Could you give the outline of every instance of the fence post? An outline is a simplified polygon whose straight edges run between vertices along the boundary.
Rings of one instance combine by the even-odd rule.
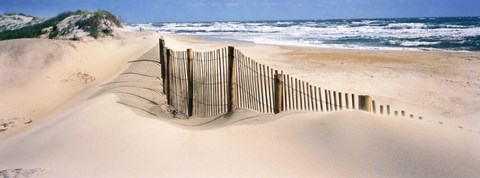
[[[166,78],[164,87],[165,88],[165,92],[167,100],[167,104],[169,105],[173,104],[171,102],[171,95],[170,84],[171,66],[171,53],[172,53],[170,49],[166,49],[165,70],[166,77],[165,76],[165,80]]]
[[[187,72],[188,72],[187,76],[188,84],[188,115],[189,117],[193,115],[193,54],[192,49],[187,49],[187,53],[188,65],[187,64],[188,69]]]
[[[358,104],[359,110],[362,110],[367,112],[371,112],[371,97],[368,95],[359,95],[359,99]]]
[[[283,97],[283,74],[278,74],[278,72],[279,71],[275,70],[274,80],[275,84],[274,89],[274,113],[276,114],[282,111]]]
[[[235,92],[235,83],[236,85],[235,76],[234,57],[234,47],[232,46],[228,46],[228,50],[227,73],[227,82],[228,86],[227,91],[227,113],[233,112],[236,107],[235,104],[236,103]]]
[[[163,37],[159,38],[159,54],[160,52],[159,60],[161,67],[161,77],[163,84],[163,91],[164,95],[166,93],[166,89],[165,84],[166,86],[165,75],[165,67],[166,69],[165,62],[165,43]]]
[[[161,76],[163,80],[165,76],[165,65],[164,67],[165,61],[165,42],[162,36],[160,39],[159,37],[159,55],[160,53],[159,60],[161,61],[159,61],[161,65]]]
[[[375,100],[372,100],[372,107],[373,113],[376,113],[376,105]]]

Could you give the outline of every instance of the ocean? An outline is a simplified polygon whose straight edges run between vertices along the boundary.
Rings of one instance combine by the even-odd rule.
[[[208,40],[233,41],[238,41],[262,44],[271,44],[316,47],[337,48],[368,49],[418,50],[476,51],[480,51],[480,17],[443,17],[441,18],[398,18],[376,19],[351,19],[329,20],[291,20],[269,21],[192,22],[144,23],[127,24],[127,27],[136,30],[142,27],[146,30],[157,31],[164,33],[198,36]]]

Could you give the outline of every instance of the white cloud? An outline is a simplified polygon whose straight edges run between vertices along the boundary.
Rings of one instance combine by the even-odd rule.
[[[221,7],[224,5],[220,3],[212,3],[209,5],[217,7]]]
[[[195,7],[206,7],[207,5],[208,4],[197,2],[196,3],[188,4]]]
[[[240,3],[236,2],[230,2],[225,5],[228,7],[236,7],[240,6]]]

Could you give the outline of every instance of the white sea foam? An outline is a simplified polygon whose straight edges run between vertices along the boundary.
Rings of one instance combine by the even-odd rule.
[[[386,29],[423,29],[427,28],[427,25],[426,25],[422,23],[391,23],[387,25]]]
[[[368,26],[350,27],[346,25],[341,25],[324,28],[320,28],[303,25],[298,25],[283,27],[264,25],[257,23],[248,23],[244,24],[232,23],[221,23],[217,22],[210,25],[204,24],[167,23],[160,27],[150,24],[138,24],[128,27],[132,29],[138,29],[138,27],[142,27],[147,30],[151,30],[167,32],[178,32],[187,31],[183,33],[207,32],[208,33],[224,32],[253,33],[281,33],[282,35],[295,33],[310,36],[320,35],[325,36],[339,37],[346,36],[344,37],[359,35],[367,36],[390,37],[413,38],[418,38],[436,36],[473,36],[480,35],[480,27],[473,28],[455,29],[450,29],[456,26],[447,26],[450,28],[424,29],[425,25],[411,24],[407,25],[403,24],[397,25],[387,25],[390,27],[399,27],[394,29],[387,29],[377,26]]]
[[[160,29],[160,28],[155,26],[151,23],[146,23],[148,24],[140,24],[130,25],[126,25],[125,28],[126,28],[133,31],[137,31],[141,28],[145,29],[143,30],[152,31],[159,31]]]
[[[352,22],[352,24],[357,25],[367,25],[380,22],[379,20],[363,20],[359,21],[356,21]]]
[[[246,41],[255,43],[272,44],[306,45],[321,46],[333,46],[338,45],[350,47],[353,46],[357,48],[363,45],[362,41],[370,42],[366,47],[382,48],[382,45],[389,44],[384,47],[417,47],[421,48],[439,44],[449,40],[453,43],[460,45],[464,43],[454,43],[463,40],[468,37],[480,36],[480,26],[466,26],[455,24],[441,23],[437,22],[425,23],[399,21],[391,19],[392,20],[370,20],[336,21],[289,21],[267,22],[219,22],[185,23],[137,24],[131,25],[127,28],[137,30],[141,27],[148,30],[187,35],[213,36],[221,39]]]
[[[423,46],[428,46],[433,45],[440,44],[440,42],[433,42],[417,41],[404,41],[400,43],[400,46],[410,47]]]

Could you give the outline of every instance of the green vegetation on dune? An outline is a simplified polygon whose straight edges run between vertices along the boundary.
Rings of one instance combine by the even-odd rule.
[[[99,35],[99,33],[109,34],[113,32],[111,29],[104,29],[100,31],[100,27],[103,19],[110,21],[119,27],[122,27],[121,21],[117,19],[114,15],[107,11],[103,10],[98,10],[94,12],[93,11],[93,16],[89,18],[76,22],[75,25],[79,27],[79,29],[83,29],[85,31],[89,32],[91,37],[97,38]]]
[[[33,17],[33,16],[22,13],[4,13],[3,15],[9,16],[18,15],[28,17]]]
[[[21,38],[37,38],[41,35],[45,33],[45,29],[51,27],[51,30],[48,35],[48,38],[53,39],[57,38],[59,36],[68,34],[68,29],[58,29],[57,24],[66,18],[75,15],[84,15],[86,19],[82,19],[76,22],[74,25],[83,30],[90,33],[88,34],[95,38],[99,37],[100,33],[106,34],[107,35],[113,32],[110,28],[101,28],[104,20],[111,21],[115,26],[122,27],[122,23],[115,16],[109,12],[104,10],[99,10],[92,12],[82,10],[78,10],[74,12],[69,11],[61,13],[60,14],[41,23],[29,26],[24,27],[16,30],[11,30],[0,32],[0,40],[16,39]],[[88,14],[92,14],[90,18],[86,18]]]
[[[49,27],[54,26],[67,17],[71,15],[74,15],[74,12],[63,12],[65,13],[60,13],[60,14],[41,23],[30,26],[28,26],[15,30],[6,31],[0,32],[0,40],[4,40],[22,38],[34,38],[38,37],[42,34],[42,30]]]

